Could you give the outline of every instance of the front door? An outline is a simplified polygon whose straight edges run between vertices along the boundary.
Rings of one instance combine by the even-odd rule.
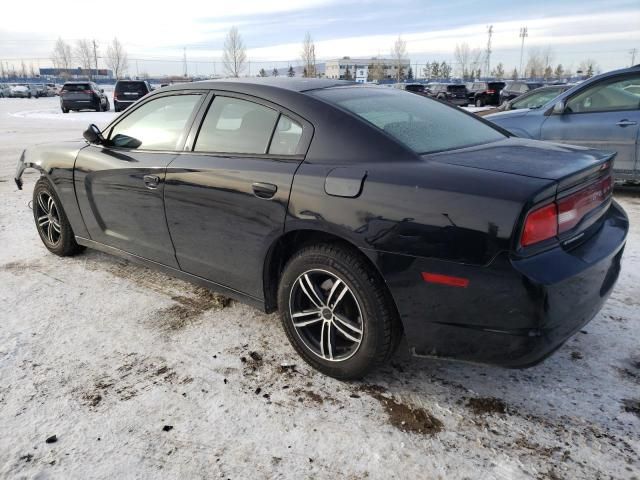
[[[277,108],[251,97],[225,95],[214,98],[205,116],[191,152],[183,153],[168,166],[165,190],[165,200],[167,221],[180,267],[185,271],[257,298],[263,298],[262,281],[264,259],[270,245],[283,231],[290,190],[294,174],[304,156],[310,135],[311,126],[289,113],[283,113]]]
[[[175,254],[166,223],[163,198],[166,167],[176,156],[183,145],[195,111],[203,96],[199,94],[163,95],[151,99],[123,116],[106,134],[108,141],[106,145],[92,145],[81,150],[76,160],[74,180],[80,209],[91,239],[152,261],[177,268]]]
[[[544,121],[541,131],[541,139],[618,152],[614,165],[614,170],[625,175],[633,175],[637,168],[638,154],[638,135],[640,123],[640,94],[631,87],[640,85],[640,73],[633,73],[611,79],[607,79],[589,86],[567,99],[565,113],[551,115]]]

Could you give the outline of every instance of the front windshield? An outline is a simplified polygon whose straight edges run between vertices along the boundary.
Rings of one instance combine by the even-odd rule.
[[[534,92],[513,102],[511,105],[510,109],[514,110],[519,109],[537,109],[544,105],[564,91],[564,88],[558,87],[560,88],[555,88],[545,89],[541,91]]]

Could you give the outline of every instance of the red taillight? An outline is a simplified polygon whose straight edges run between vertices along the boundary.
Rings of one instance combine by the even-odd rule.
[[[451,286],[466,288],[469,284],[469,280],[465,278],[433,273],[426,272],[422,272],[422,277],[425,282],[441,284]]]
[[[92,91],[90,90],[85,90],[83,91],[82,92],[82,93],[87,94],[92,94]]]
[[[494,94],[495,92],[495,90],[487,90],[486,93],[489,94]]]
[[[610,175],[575,193],[558,201],[558,227],[559,233],[565,232],[576,226],[586,214],[604,203],[610,195],[612,190],[612,180]]]
[[[522,248],[554,237],[570,230],[580,223],[585,215],[602,205],[610,198],[613,186],[612,177],[608,175],[574,193],[555,202],[536,209],[530,212],[526,218],[520,242]]]
[[[520,242],[522,248],[556,236],[558,231],[558,218],[557,207],[555,203],[552,203],[532,211],[527,216]]]
[[[118,98],[117,93],[114,92],[113,97],[114,100],[117,100]]]

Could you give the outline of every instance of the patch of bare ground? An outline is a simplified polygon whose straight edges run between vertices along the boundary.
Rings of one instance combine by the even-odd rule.
[[[633,357],[626,360],[626,361],[623,365],[615,367],[618,372],[619,376],[624,379],[640,384],[640,358],[636,357]]]
[[[230,303],[230,299],[207,289],[203,287],[196,287],[191,290],[191,295],[175,295],[171,297],[175,304],[165,309],[158,312],[159,325],[162,329],[172,331],[180,330],[192,323],[195,318],[210,310],[220,310],[226,308]]]
[[[632,413],[636,415],[636,416],[640,418],[640,400],[638,399],[623,399],[622,402],[622,407],[625,412]]]
[[[443,422],[434,416],[424,408],[405,404],[383,394],[387,392],[384,387],[377,385],[365,385],[360,387],[360,391],[366,393],[379,402],[384,409],[387,415],[389,423],[396,428],[404,432],[430,435],[434,435],[442,431],[444,426]]]
[[[141,392],[159,384],[187,384],[194,380],[189,376],[181,377],[171,368],[167,366],[162,358],[141,358],[136,353],[127,354],[127,361],[108,374],[101,375],[94,378],[90,387],[79,391],[80,402],[89,407],[98,407],[106,398],[115,398],[122,402],[135,397]]]
[[[492,397],[481,397],[479,398],[470,398],[467,402],[467,407],[471,409],[476,415],[491,414],[503,414],[507,413],[507,407],[504,401],[500,399]]]

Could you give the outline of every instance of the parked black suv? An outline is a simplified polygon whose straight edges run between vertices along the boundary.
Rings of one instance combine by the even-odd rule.
[[[129,106],[153,90],[149,83],[147,81],[135,80],[119,80],[115,85],[113,102],[114,100],[114,108],[117,113],[124,110]]]
[[[66,82],[63,86],[60,92],[60,104],[63,113],[67,113],[71,110],[79,111],[85,109],[91,109],[97,111],[110,111],[110,105],[107,96],[104,94],[104,90],[99,88],[94,82]]]
[[[468,91],[468,97],[470,102],[478,107],[482,107],[488,105],[500,105],[500,92],[505,86],[505,82],[499,81],[494,82],[471,82],[467,83],[466,87]]]
[[[467,91],[465,85],[461,84],[439,83],[432,83],[427,85],[428,94],[432,97],[460,106],[464,106],[468,104]]]
[[[525,93],[543,86],[543,83],[533,82],[529,82],[521,80],[515,80],[511,81],[506,81],[504,88],[500,92],[499,96],[500,100],[500,104],[512,100]]]

